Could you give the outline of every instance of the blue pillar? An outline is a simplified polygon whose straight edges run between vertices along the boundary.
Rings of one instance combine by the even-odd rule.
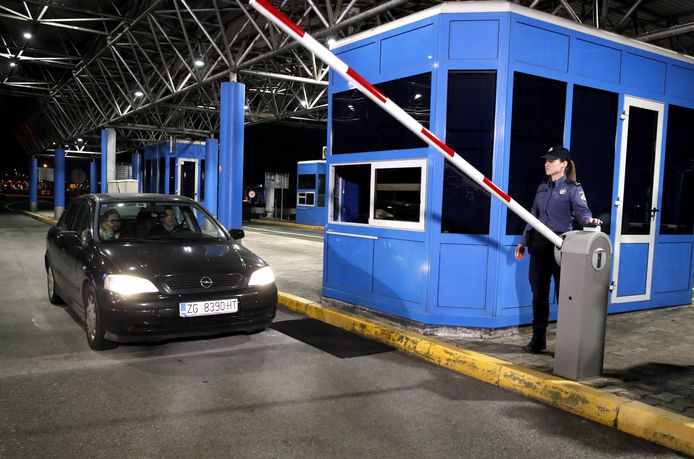
[[[218,217],[221,223],[227,228],[241,228],[243,189],[243,167],[244,123],[245,85],[237,82],[224,82],[221,86],[220,121],[220,145],[219,162],[220,166],[218,204]]]
[[[89,181],[90,185],[90,193],[94,194],[98,192],[97,183],[96,161],[92,160],[90,163],[90,177]]]
[[[116,179],[116,165],[115,161],[116,151],[116,136],[115,129],[112,128],[102,129],[101,136],[101,192],[105,194],[108,190],[108,181]]]
[[[56,148],[54,152],[54,218],[59,219],[65,207],[65,150],[62,148]]]
[[[29,206],[31,211],[37,210],[38,192],[38,180],[37,173],[38,163],[36,157],[32,157],[30,161],[29,186]]]
[[[217,216],[217,197],[218,189],[217,185],[218,181],[218,158],[219,140],[212,138],[208,138],[205,144],[205,164],[204,205],[213,215]]]
[[[132,153],[132,176],[131,174],[132,179],[138,181],[138,193],[141,189],[140,182],[141,158],[140,153]]]

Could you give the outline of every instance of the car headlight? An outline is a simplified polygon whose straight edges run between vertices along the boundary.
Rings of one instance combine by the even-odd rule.
[[[151,281],[140,277],[129,275],[106,275],[104,285],[106,289],[121,295],[129,295],[141,293],[146,293],[157,292],[159,291]]]
[[[252,273],[249,282],[248,286],[261,286],[270,284],[274,282],[275,278],[274,274],[272,270],[269,266],[265,266]]]

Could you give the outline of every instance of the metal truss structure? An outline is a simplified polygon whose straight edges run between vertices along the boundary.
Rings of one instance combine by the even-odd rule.
[[[246,84],[246,122],[250,124],[278,120],[296,123],[325,123],[327,115],[327,67],[248,7],[247,0],[80,0],[67,3],[53,0],[0,0],[0,97],[24,97],[36,102],[37,109],[19,125],[16,135],[26,152],[33,155],[63,145],[74,155],[99,152],[101,127],[117,128],[118,151],[132,151],[171,137],[199,139],[213,135],[219,130],[219,86],[222,81],[240,81]],[[689,0],[515,0],[520,4],[688,54],[694,54],[694,3]],[[441,3],[435,0],[272,0],[274,4],[315,37],[323,40],[340,39]]]

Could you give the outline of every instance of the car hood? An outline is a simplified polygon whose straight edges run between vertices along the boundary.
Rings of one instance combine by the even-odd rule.
[[[137,275],[150,278],[163,275],[176,274],[182,275],[189,274],[197,275],[235,272],[248,273],[266,265],[264,261],[236,242],[220,241],[209,242],[197,241],[150,241],[146,242],[111,243],[103,244],[99,249],[105,273]]]

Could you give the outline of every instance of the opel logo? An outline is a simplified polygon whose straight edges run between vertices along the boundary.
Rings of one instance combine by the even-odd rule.
[[[213,282],[210,277],[205,276],[200,279],[200,285],[204,288],[210,288],[213,284]]]

